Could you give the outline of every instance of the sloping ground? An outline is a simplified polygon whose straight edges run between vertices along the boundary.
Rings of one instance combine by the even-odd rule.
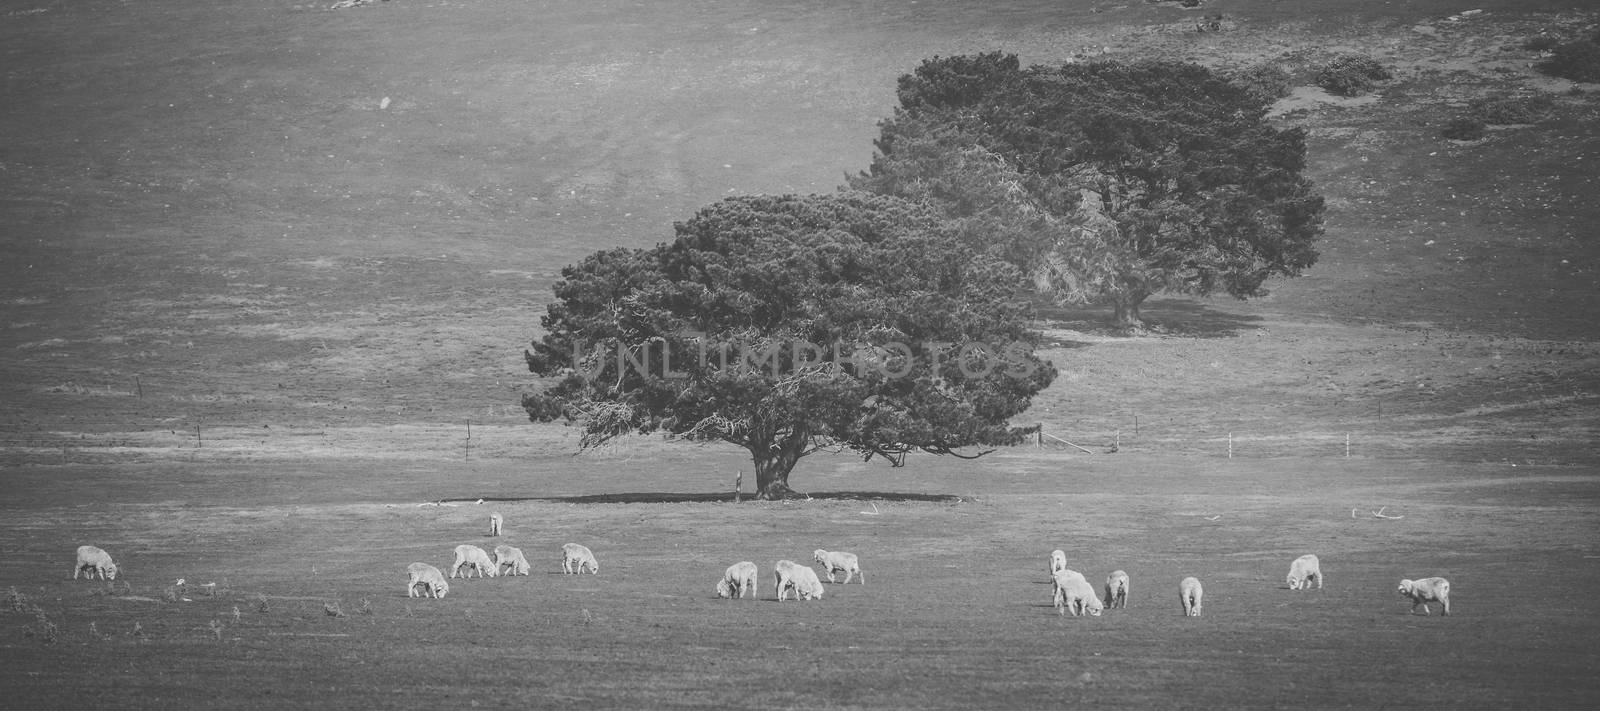
[[[933,53],[1008,48],[1041,63],[1091,55],[1187,58],[1230,69],[1272,61],[1297,71],[1338,52],[1364,52],[1396,67],[1397,78],[1361,100],[1336,100],[1305,86],[1282,104],[1282,121],[1311,131],[1311,169],[1331,204],[1321,263],[1260,301],[1154,301],[1155,338],[1098,339],[1095,312],[1044,312],[1062,377],[1029,416],[1070,441],[1164,451],[1225,454],[1231,432],[1237,456],[1308,451],[1419,455],[1457,459],[1590,460],[1595,430],[1595,318],[1600,306],[1595,93],[1537,75],[1522,41],[1541,32],[1573,37],[1590,19],[1518,3],[1453,21],[1454,5],[1369,8],[1367,3],[1318,3],[1316,15],[1278,3],[1233,3],[1224,32],[1194,32],[1195,14],[1166,5],[1013,3],[1002,10],[892,3],[770,11],[741,6],[702,16],[609,3],[530,10],[525,4],[395,2],[331,14],[316,5],[265,4],[224,14],[212,8],[54,5],[11,17],[6,32],[22,53],[8,86],[14,140],[0,157],[8,256],[1,264],[0,433],[8,462],[77,462],[156,457],[406,456],[452,460],[469,452],[468,426],[479,426],[478,456],[539,457],[569,445],[556,429],[511,445],[528,376],[519,356],[561,266],[595,249],[655,242],[692,209],[730,191],[831,190],[839,173],[866,164],[874,119],[889,113],[894,77]],[[1440,139],[1437,130],[1472,98],[1499,92],[1545,92],[1557,100],[1551,117],[1467,144]],[[444,41],[466,31],[480,40],[472,47]],[[187,47],[174,60],[158,47]]]

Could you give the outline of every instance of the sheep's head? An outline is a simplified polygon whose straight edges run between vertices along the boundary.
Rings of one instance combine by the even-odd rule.
[[[1414,582],[1408,579],[1401,581],[1398,586],[1398,594],[1410,596],[1413,592]]]
[[[439,581],[434,586],[435,597],[443,599],[449,591],[449,584],[443,581]]]
[[[728,582],[726,579],[718,581],[716,585],[715,591],[717,598],[727,598],[732,597],[732,592]]]
[[[116,577],[118,570],[117,566],[113,563],[108,562],[104,568],[104,574],[107,579],[114,580]]]
[[[827,557],[827,551],[820,549],[814,551],[813,557],[815,561],[820,564],[825,564]]]

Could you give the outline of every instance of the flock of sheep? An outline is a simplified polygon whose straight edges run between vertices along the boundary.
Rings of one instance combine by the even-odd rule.
[[[1126,607],[1129,591],[1129,575],[1118,569],[1107,577],[1102,592],[1097,592],[1083,574],[1068,568],[1066,554],[1060,549],[1051,553],[1049,567],[1053,582],[1052,600],[1058,614],[1099,616],[1105,608]],[[467,577],[475,572],[481,577],[530,575],[531,566],[521,549],[507,545],[495,546],[493,558],[479,546],[465,544],[455,547],[456,557],[448,578]],[[823,594],[823,585],[812,567],[781,559],[772,566],[777,600],[784,601],[791,591],[797,600],[819,599]],[[1425,615],[1431,614],[1428,604],[1436,601],[1448,617],[1450,583],[1443,577],[1431,577],[1418,580],[1402,579],[1397,591],[1411,600],[1413,615],[1420,606]],[[714,586],[717,598],[757,597],[758,568],[754,562],[744,561],[729,566]],[[433,565],[417,561],[408,566],[407,596],[443,598],[450,590],[445,574]],[[78,546],[73,578],[84,572],[89,579],[115,580],[118,568],[106,551],[91,545]],[[822,568],[830,583],[836,582],[835,573],[844,572],[846,584],[857,577],[865,584],[858,557],[854,553],[817,549],[812,560]],[[1308,589],[1313,581],[1321,589],[1324,578],[1318,557],[1309,553],[1293,560],[1286,580],[1291,590]],[[598,561],[590,549],[574,542],[563,545],[562,568],[565,574],[599,573]],[[1204,591],[1199,579],[1187,576],[1179,584],[1180,605],[1185,616],[1201,616]],[[490,536],[500,536],[504,520],[499,513],[491,515]]]
[[[1053,602],[1058,614],[1099,616],[1105,608],[1125,607],[1129,588],[1129,576],[1123,569],[1112,572],[1105,582],[1102,598],[1082,574],[1068,568],[1065,552],[1057,549],[1050,556],[1050,570],[1053,580]],[[1412,614],[1420,605],[1425,615],[1431,614],[1428,603],[1440,603],[1444,615],[1449,616],[1449,581],[1440,576],[1416,580],[1404,579],[1399,582],[1398,593],[1412,600]],[[1323,576],[1317,555],[1307,554],[1293,560],[1286,581],[1292,590],[1308,589],[1314,580],[1319,590],[1323,584]],[[1180,605],[1185,616],[1201,616],[1204,588],[1199,579],[1190,576],[1183,579],[1179,585]]]
[[[481,577],[530,575],[531,566],[523,552],[517,547],[506,545],[496,545],[492,561],[487,552],[475,545],[463,544],[455,547],[456,558],[448,578],[469,577],[474,571]],[[443,598],[449,591],[449,585],[445,575],[435,566],[420,562],[408,564],[408,580],[406,588],[409,597],[421,597]],[[565,574],[581,574],[586,569],[592,574],[598,574],[599,565],[592,551],[582,544],[568,543],[563,546],[562,568]],[[499,535],[501,519],[499,514],[494,514],[491,526],[491,535]]]

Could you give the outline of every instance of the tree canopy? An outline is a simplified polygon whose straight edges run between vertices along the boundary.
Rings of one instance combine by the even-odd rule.
[[[1295,275],[1315,262],[1324,206],[1305,171],[1305,133],[1299,129],[1278,129],[1266,121],[1267,101],[1197,64],[1160,61],[1083,63],[1022,68],[1014,55],[993,53],[930,59],[898,81],[899,108],[883,124],[871,168],[849,180],[850,188],[930,202],[954,220],[967,241],[1019,267],[1049,293],[1067,302],[1113,304],[1119,325],[1138,326],[1140,305],[1149,295],[1165,292],[1207,296],[1219,291],[1240,298],[1263,295],[1268,278]]]
[[[760,498],[778,498],[792,494],[787,478],[799,458],[820,450],[847,451],[899,465],[913,450],[970,457],[960,449],[1015,444],[1032,430],[1009,424],[1054,377],[1054,367],[1034,356],[1029,303],[1018,294],[1021,277],[1011,264],[973,249],[955,235],[946,219],[925,206],[889,196],[844,192],[830,195],[736,197],[713,204],[675,226],[676,239],[652,248],[601,251],[564,270],[542,322],[544,333],[525,354],[531,372],[549,379],[543,391],[524,395],[523,406],[534,421],[581,421],[587,448],[626,434],[662,432],[696,441],[722,441],[740,446],[751,454]]]

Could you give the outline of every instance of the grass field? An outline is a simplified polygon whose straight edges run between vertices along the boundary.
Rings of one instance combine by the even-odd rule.
[[[1540,76],[1522,42],[1541,33],[1574,39],[1596,22],[1564,2],[1212,1],[1229,28],[1202,34],[1174,3],[1061,1],[397,0],[332,12],[324,2],[0,2],[0,490],[0,692],[9,707],[540,707],[1161,708],[1594,707],[1600,703],[1600,480],[1600,202],[1600,88]],[[521,357],[561,267],[598,248],[653,245],[698,208],[729,194],[830,191],[870,161],[875,122],[892,111],[894,79],[928,56],[999,49],[1040,64],[1099,54],[1189,59],[1224,68],[1364,52],[1396,68],[1396,80],[1355,101],[1299,87],[1277,120],[1311,132],[1311,171],[1330,203],[1322,261],[1253,302],[1155,299],[1150,336],[1110,336],[1097,310],[1040,310],[1059,378],[1027,414],[1057,439],[968,461],[915,456],[900,470],[822,454],[803,461],[791,481],[814,498],[786,503],[728,502],[739,453],[641,438],[578,456],[570,429],[529,425],[516,405],[530,382]],[[456,543],[520,545],[535,563],[529,578],[456,581],[445,600],[408,599],[402,590],[409,561],[448,566]],[[1098,618],[1059,617],[1051,607],[1045,557],[1057,547],[1094,583],[1118,567],[1132,575],[1132,604]],[[868,584],[830,585],[820,602],[774,603],[770,565],[822,547],[860,553]],[[1555,99],[1549,117],[1466,144],[1438,132],[1477,97],[1541,93]],[[1453,581],[1453,616],[1411,616],[1394,583],[1435,574]],[[764,572],[758,600],[713,600],[715,578],[736,560],[755,560]],[[114,584],[70,579],[73,547],[87,542],[110,550],[124,570]],[[1290,559],[1308,551],[1322,558],[1327,588],[1290,592],[1283,581]],[[560,576],[559,546],[585,542],[602,562],[599,576]],[[1181,618],[1174,588],[1185,574],[1206,581],[1205,616]],[[506,515],[506,537],[485,538],[490,511]]]

